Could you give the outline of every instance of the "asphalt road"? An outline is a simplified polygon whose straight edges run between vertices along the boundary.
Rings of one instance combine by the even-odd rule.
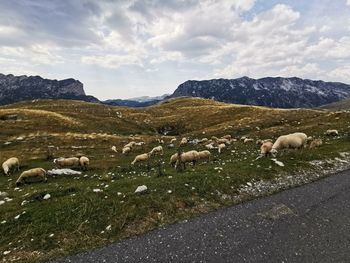
[[[56,262],[165,262],[292,262],[350,262],[350,171],[346,171],[306,185],[263,198],[217,211],[186,222],[168,226],[164,228],[99,249],[55,261]]]

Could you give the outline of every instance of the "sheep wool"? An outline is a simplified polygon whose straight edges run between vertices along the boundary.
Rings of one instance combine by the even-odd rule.
[[[15,170],[19,171],[19,159],[15,157],[12,157],[8,159],[4,162],[3,162],[2,166],[3,172],[4,170],[5,175],[9,175],[9,174],[12,169],[17,169]]]
[[[42,181],[46,182],[47,181],[46,172],[43,168],[34,168],[23,172],[19,177],[16,182],[16,185],[17,187],[21,185],[26,183]]]

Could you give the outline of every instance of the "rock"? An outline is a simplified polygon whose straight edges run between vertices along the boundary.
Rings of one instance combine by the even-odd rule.
[[[0,190],[0,197],[7,197],[8,195],[8,193],[6,192],[1,192]]]
[[[279,161],[276,159],[271,159],[274,163],[281,167],[284,167],[285,166],[283,162]]]
[[[103,190],[96,188],[98,189],[93,189],[93,192],[97,193],[102,192],[103,192]]]
[[[138,186],[136,190],[135,189],[135,193],[142,193],[146,192],[148,188],[146,187],[148,186],[143,185],[142,186]]]
[[[1,200],[0,201],[0,205],[6,204],[5,203],[5,201]]]
[[[66,168],[64,169],[54,169],[47,171],[47,174],[52,176],[53,175],[78,175],[82,174],[82,172],[73,170],[71,169]]]
[[[106,227],[106,231],[111,231],[112,227],[113,226],[109,225]]]
[[[47,200],[51,198],[51,195],[50,194],[46,194],[43,198],[43,200]]]

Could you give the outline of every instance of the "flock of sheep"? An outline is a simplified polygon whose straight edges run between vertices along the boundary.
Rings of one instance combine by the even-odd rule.
[[[32,168],[34,169],[27,170],[21,173],[19,177],[16,182],[16,188],[28,182],[38,181],[42,181],[47,182],[47,171],[42,168]],[[81,157],[59,158],[54,160],[54,162],[59,168],[70,167],[80,167],[84,170],[87,170],[89,165],[89,159],[84,156],[79,156]],[[2,167],[5,175],[10,175],[10,171],[20,170],[20,164],[19,159],[15,157],[12,157],[3,162]]]
[[[186,168],[186,163],[193,163],[194,166],[198,160],[204,160],[209,161],[211,156],[210,150],[217,150],[220,155],[227,146],[238,140],[230,135],[225,135],[220,138],[213,136],[211,138],[195,139],[191,141],[187,138],[182,138],[179,144],[179,150],[170,157],[170,166],[177,168]],[[257,140],[256,144],[260,145],[260,154],[257,159],[270,155],[275,156],[277,152],[286,149],[300,149],[306,147],[307,143],[311,149],[322,145],[322,139],[314,139],[301,132],[279,136],[274,143],[270,139],[264,140]],[[22,172],[16,182],[16,187],[31,181],[47,181],[47,172],[42,168],[35,168]],[[54,159],[54,163],[60,168],[70,167],[79,167],[84,170],[88,169],[90,161],[86,156],[80,156],[78,157],[62,158]],[[137,155],[131,163],[133,165],[140,162],[148,162],[153,156],[158,154],[163,155],[163,145],[155,146],[150,152]],[[19,158],[13,157],[5,161],[2,165],[5,175],[9,175],[11,170],[15,170],[20,171]],[[122,148],[122,154],[126,155],[130,153],[134,147],[145,145],[145,142],[139,142],[131,141]],[[188,144],[202,144],[207,150],[200,151],[192,150],[184,152],[182,148]],[[331,136],[338,136],[338,130],[327,130],[325,134]],[[168,144],[168,148],[173,148],[178,139],[172,138]],[[245,143],[250,143],[255,141],[244,136],[240,139]],[[156,141],[160,144],[164,144],[163,138]],[[117,148],[112,145],[112,151],[117,152]]]

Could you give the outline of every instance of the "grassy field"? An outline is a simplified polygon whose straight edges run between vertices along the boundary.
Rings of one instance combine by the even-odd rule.
[[[75,101],[42,101],[18,103],[0,108],[0,117],[6,114],[18,114],[19,121],[0,121],[0,162],[17,155],[21,162],[21,170],[37,167],[48,169],[54,168],[52,161],[47,160],[47,145],[55,146],[54,156],[72,156],[83,154],[90,158],[91,166],[89,170],[77,176],[67,176],[49,177],[48,182],[27,185],[15,190],[15,182],[20,172],[7,177],[0,173],[0,191],[8,193],[10,200],[0,206],[0,256],[3,262],[40,262],[97,247],[131,236],[140,234],[163,225],[181,221],[237,202],[236,196],[240,196],[242,187],[251,182],[272,181],[284,174],[294,175],[300,171],[316,171],[328,167],[316,167],[309,162],[317,160],[333,160],[341,157],[340,153],[350,152],[350,113],[321,110],[281,110],[257,107],[224,104],[208,100],[183,98],[142,109],[114,107]],[[307,149],[285,152],[277,158],[286,165],[281,168],[267,157],[254,162],[259,147],[254,144],[233,143],[220,156],[215,150],[210,162],[201,162],[196,167],[188,166],[186,171],[178,172],[168,165],[169,158],[177,150],[166,148],[171,136],[165,138],[164,155],[154,157],[148,165],[143,164],[134,166],[129,165],[136,154],[147,152],[157,145],[156,139],[160,137],[159,132],[165,130],[179,139],[184,136],[200,138],[230,134],[235,137],[248,136],[255,139],[276,138],[280,135],[291,132],[302,131],[314,137],[323,139],[324,145],[316,149]],[[146,145],[135,149],[127,157],[120,154],[122,146],[131,140],[130,135],[139,135]],[[339,129],[340,137],[324,137],[326,129]],[[148,191],[143,194],[133,194],[138,185],[147,185]],[[188,145],[185,149],[205,150],[203,145]],[[158,176],[158,166],[159,162],[165,162],[163,166],[164,176]],[[110,150],[112,145],[116,146],[119,152],[115,153]],[[42,198],[48,193],[52,197],[46,201]],[[330,161],[325,166],[333,166]],[[97,194],[93,189],[101,189]]]

